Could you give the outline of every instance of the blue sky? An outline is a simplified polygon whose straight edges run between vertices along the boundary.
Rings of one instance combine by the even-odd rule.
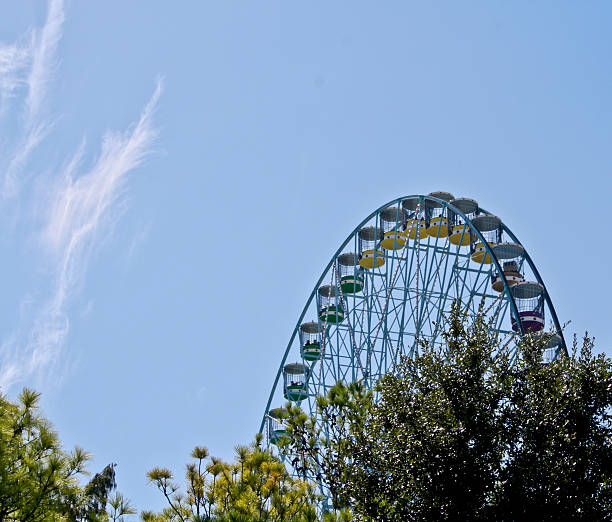
[[[234,444],[245,443],[256,432],[284,347],[315,281],[342,239],[373,209],[398,196],[444,190],[472,198],[504,220],[525,245],[545,281],[561,322],[572,320],[566,331],[595,334],[597,349],[612,355],[609,297],[612,293],[610,230],[612,107],[612,6],[607,2],[236,2],[92,2],[23,0],[3,3],[0,21],[0,240],[4,271],[0,309],[0,372],[3,389],[12,397],[26,384],[43,392],[43,406],[69,447],[77,443],[93,453],[92,472],[116,461],[120,489],[141,509],[161,508],[162,500],[145,480],[145,472],[156,464],[172,467],[179,475],[193,445],[206,444],[214,455],[230,458]]]

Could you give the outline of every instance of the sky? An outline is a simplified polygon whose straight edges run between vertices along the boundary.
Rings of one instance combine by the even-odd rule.
[[[119,489],[140,509],[161,509],[164,500],[145,479],[147,469],[167,465],[180,477],[192,447],[205,444],[213,455],[230,459],[235,445],[249,442],[257,430],[282,354],[311,288],[340,243],[370,211],[397,197],[441,190],[472,198],[504,220],[525,246],[545,282],[561,323],[568,321],[565,337],[588,332],[596,337],[596,350],[612,355],[610,267],[612,98],[612,5],[608,2],[383,2],[216,2],[5,0],[0,3],[0,239],[3,272],[0,305],[0,387],[11,398],[25,386],[41,391],[43,408],[68,448],[78,444],[93,453],[92,473],[115,461]]]

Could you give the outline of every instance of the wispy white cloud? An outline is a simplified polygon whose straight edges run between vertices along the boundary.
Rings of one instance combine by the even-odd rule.
[[[0,192],[4,199],[11,196],[16,212],[23,211],[24,203],[34,195],[33,207],[39,232],[35,238],[35,248],[43,253],[39,269],[43,271],[45,284],[22,300],[18,327],[0,344],[0,387],[5,389],[32,377],[43,378],[60,365],[65,368],[66,360],[61,357],[70,328],[69,308],[82,286],[92,252],[109,236],[125,207],[125,192],[129,174],[142,163],[151,151],[157,135],[153,122],[153,117],[162,89],[162,80],[158,80],[153,94],[137,121],[123,132],[107,132],[103,139],[97,159],[86,165],[87,147],[84,140],[61,169],[51,169],[35,177],[40,191],[31,186],[27,193],[23,184],[33,176],[24,174],[31,156],[53,129],[54,121],[46,107],[52,82],[58,66],[57,52],[65,19],[63,0],[49,0],[46,20],[41,30],[33,30],[18,43],[0,46],[0,117],[4,101],[18,95],[23,107],[18,123],[20,127],[12,148],[5,153],[4,179],[0,179]],[[58,381],[58,373],[54,372],[54,382]]]
[[[100,156],[90,171],[79,177],[75,177],[73,172],[78,168],[82,154],[82,149],[77,153],[53,192],[54,196],[43,238],[54,250],[69,253],[86,239],[93,236],[98,228],[111,218],[125,187],[126,174],[141,164],[145,158],[151,151],[149,147],[156,137],[156,132],[152,124],[152,119],[162,88],[162,81],[158,80],[154,93],[137,123],[124,132],[108,132],[103,139]]]
[[[63,0],[50,0],[48,4],[47,18],[42,29],[33,31],[29,47],[6,46],[4,52],[4,63],[0,54],[0,78],[2,78],[2,62],[4,64],[6,89],[3,97],[7,98],[21,83],[25,84],[27,91],[24,109],[24,121],[21,134],[13,156],[4,175],[2,194],[5,199],[18,195],[21,185],[20,176],[32,153],[50,131],[53,125],[52,120],[48,119],[42,109],[58,62],[56,55],[58,45],[61,39],[65,17]],[[29,72],[25,76],[23,71],[25,65],[29,65]]]
[[[48,90],[52,76],[56,69],[57,65],[56,51],[62,36],[62,30],[65,17],[63,0],[50,0],[48,6],[47,19],[41,31],[33,34],[32,64],[28,78],[28,93],[26,101],[26,126],[31,125],[40,114],[42,105]]]
[[[26,82],[26,70],[31,58],[31,47],[17,44],[12,44],[6,45],[0,44],[0,115],[4,109],[6,100],[14,95],[15,91],[20,87],[24,86]]]
[[[3,344],[0,368],[0,386],[9,387],[27,376],[51,371],[59,360],[70,326],[67,309],[71,299],[77,293],[86,272],[91,251],[104,239],[124,208],[122,200],[129,174],[142,163],[152,151],[157,135],[153,122],[153,117],[163,86],[159,78],[153,94],[137,121],[124,132],[107,132],[102,141],[100,155],[89,169],[84,169],[85,143],[83,142],[49,191],[41,236],[41,243],[53,261],[51,266],[53,285],[51,297],[40,305],[27,335],[20,334],[12,337]]]
[[[152,227],[151,223],[147,223],[138,233],[136,233],[133,238],[125,258],[125,270],[129,269],[130,266],[134,257],[138,251],[147,240],[150,233]]]
[[[40,122],[39,124],[31,127],[24,132],[20,138],[18,144],[15,149],[5,174],[4,183],[2,194],[5,199],[16,196],[21,188],[21,181],[20,176],[31,155],[38,146],[48,134],[52,126],[50,122]]]

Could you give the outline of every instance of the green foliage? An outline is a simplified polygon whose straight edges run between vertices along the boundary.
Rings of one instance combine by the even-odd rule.
[[[394,371],[380,379],[373,394],[358,383],[336,385],[318,403],[321,422],[317,425],[297,407],[288,405],[288,432],[292,438],[284,443],[296,469],[304,475],[322,480],[329,490],[335,507],[348,507],[359,520],[543,520],[604,520],[612,510],[612,425],[609,413],[612,405],[612,362],[603,356],[592,355],[593,342],[586,335],[580,349],[575,339],[573,354],[544,365],[541,357],[547,336],[524,336],[514,359],[493,337],[482,313],[469,326],[458,305],[453,306],[443,348],[424,345],[416,358],[403,358]]]
[[[174,481],[173,473],[165,468],[155,468],[147,473],[147,478],[161,491],[169,506],[160,513],[144,512],[140,515],[144,521],[157,522],[174,520],[199,522],[210,520],[232,522],[275,521],[296,522],[316,520],[315,505],[316,497],[312,484],[290,477],[283,463],[268,450],[262,448],[260,434],[251,446],[237,446],[235,461],[231,464],[210,456],[206,447],[195,447],[191,455],[193,461],[186,465],[184,493]]]
[[[86,500],[81,510],[80,518],[90,520],[100,516],[101,513],[106,513],[106,505],[110,492],[116,488],[115,473],[115,464],[109,464],[101,472],[96,474],[90,482],[84,487],[84,493]]]
[[[80,486],[78,479],[86,475],[85,465],[90,458],[89,454],[77,447],[70,453],[65,452],[57,435],[48,421],[38,411],[39,394],[24,388],[16,404],[0,395],[0,521],[46,521],[109,520],[105,509],[109,494],[115,487],[114,465],[108,466],[91,480],[84,488]],[[133,509],[123,497],[119,512],[126,514]],[[120,515],[112,520],[120,520]]]
[[[114,522],[122,522],[126,519],[122,518],[126,515],[131,515],[137,513],[136,509],[131,505],[128,499],[124,497],[120,492],[115,492],[114,496],[108,499],[108,503],[111,509],[108,515],[108,519]]]
[[[55,516],[60,518],[66,515],[69,509],[65,504],[66,500],[78,498],[80,491],[76,477],[83,472],[89,455],[79,448],[68,454],[62,451],[59,439],[47,420],[37,413],[39,394],[24,388],[17,405],[0,396],[0,520],[42,520]]]
[[[537,343],[526,343],[523,347],[523,361],[515,374],[510,402],[513,406],[511,421],[506,423],[509,441],[507,455],[508,464],[503,467],[499,477],[504,488],[498,488],[496,502],[502,514],[517,519],[525,518],[545,506],[549,520],[598,520],[609,519],[612,508],[612,417],[609,412],[612,401],[612,364],[603,354],[593,356],[593,340],[586,335],[579,350],[575,339],[572,355],[547,366],[541,365]]]

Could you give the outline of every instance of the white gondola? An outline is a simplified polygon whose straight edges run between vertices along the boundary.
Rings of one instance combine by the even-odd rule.
[[[525,280],[522,272],[522,260],[524,253],[524,248],[519,243],[505,242],[493,245],[491,249],[502,267],[503,275],[497,272],[492,275],[492,286],[495,291],[500,292],[504,291],[504,277],[509,287]]]
[[[300,343],[300,347],[302,358],[307,361],[314,361],[320,359],[322,354],[321,341],[322,333],[322,329],[319,323],[315,321],[302,323],[299,330]]]

